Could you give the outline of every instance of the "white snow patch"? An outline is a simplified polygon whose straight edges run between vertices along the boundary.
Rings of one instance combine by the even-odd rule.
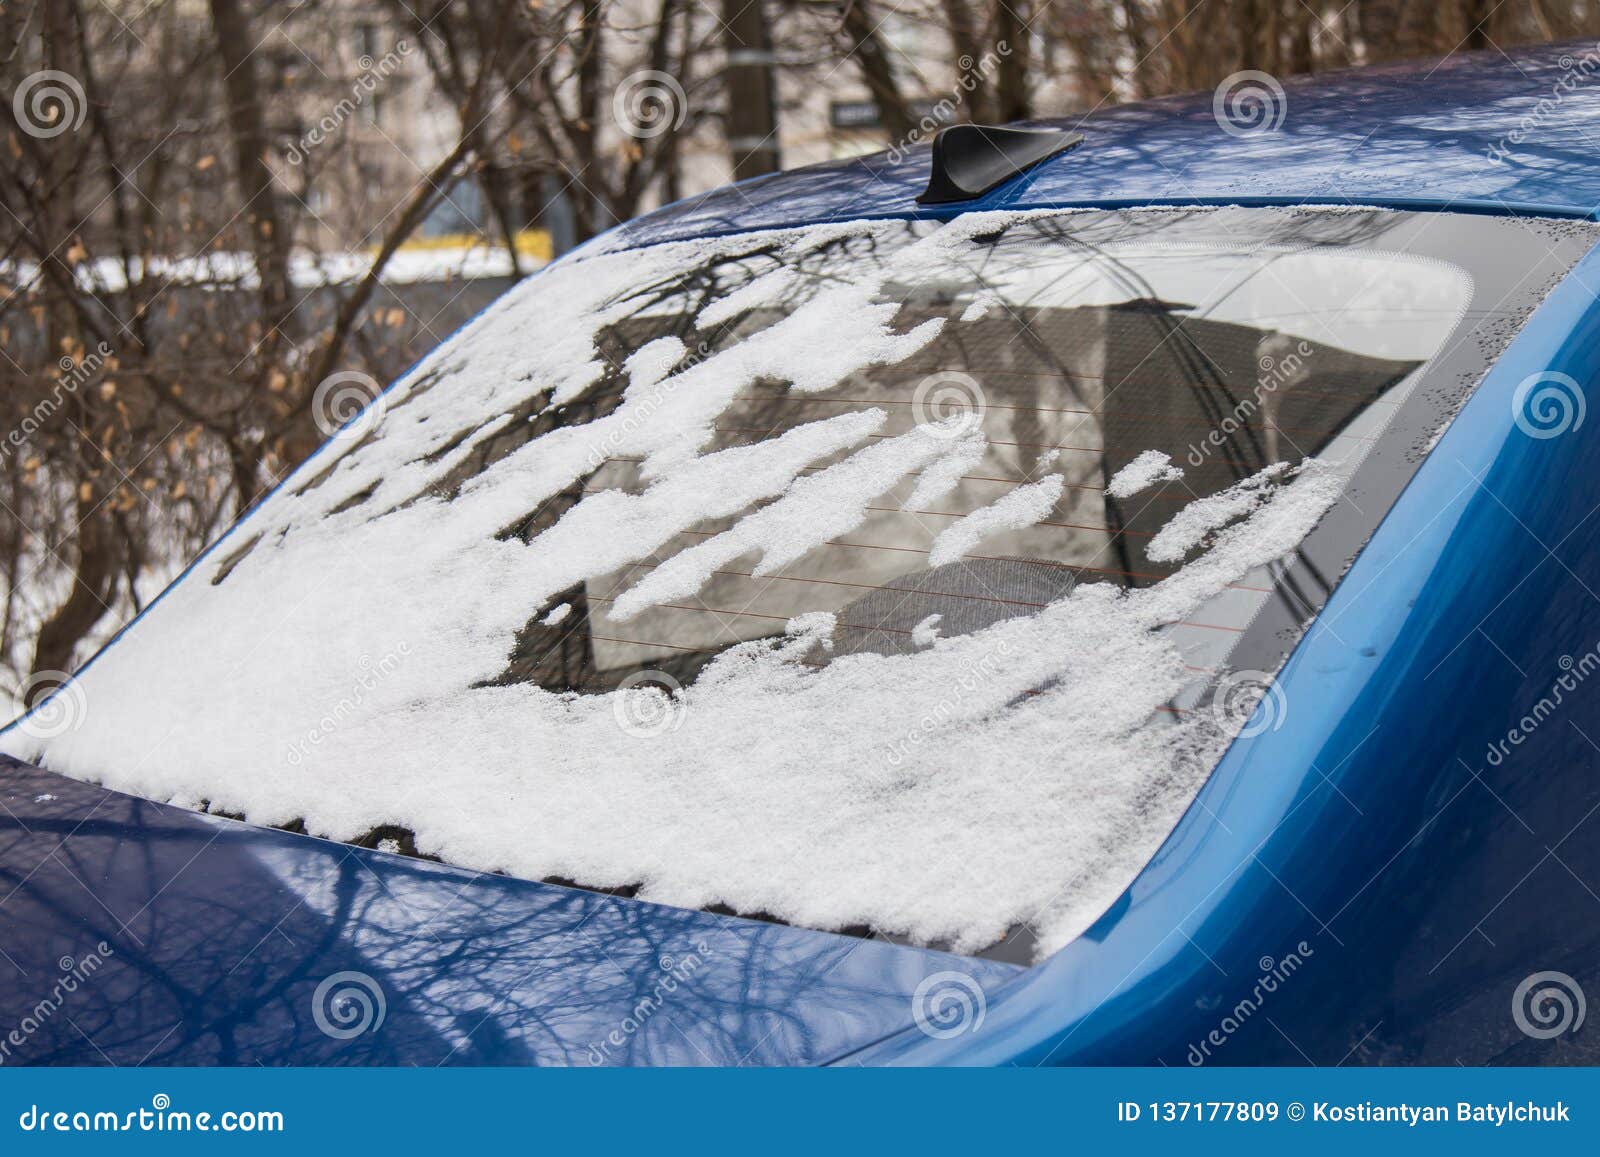
[[[804,275],[799,269],[789,266],[780,266],[754,279],[745,285],[708,304],[696,317],[697,328],[707,329],[722,325],[750,310],[772,305],[804,283]]]
[[[570,614],[572,610],[571,603],[561,603],[546,614],[541,620],[541,625],[553,626],[563,622]]]
[[[973,299],[960,315],[960,319],[963,323],[978,320],[990,313],[995,308],[1003,304],[998,295],[989,291],[979,291],[973,295]]]
[[[950,450],[923,469],[915,486],[902,505],[903,510],[917,510],[933,504],[956,488],[963,475],[976,468],[983,459],[987,448],[987,440],[981,432],[975,431],[955,441]]]
[[[1160,450],[1144,450],[1116,473],[1106,487],[1107,494],[1115,498],[1123,499],[1131,497],[1156,483],[1181,479],[1183,475],[1182,469],[1173,464],[1169,455]]]
[[[932,427],[920,426],[903,435],[880,442],[814,474],[792,481],[783,497],[739,521],[732,528],[674,555],[615,600],[609,617],[620,622],[631,618],[647,606],[695,594],[714,571],[749,553],[761,555],[753,573],[759,578],[800,557],[815,547],[862,524],[869,504],[909,474],[942,455],[951,443]],[[883,411],[872,410],[863,415],[848,415],[795,428],[784,439],[832,423],[869,416],[882,423]],[[644,524],[653,529],[661,525],[654,517]],[[699,489],[691,485],[684,489],[692,496]]]
[[[678,554],[617,600],[611,617],[625,620],[645,604],[694,593],[711,571],[744,551],[721,549],[717,544],[767,529],[789,545],[770,544],[775,558],[786,561],[810,548],[806,496],[820,492],[832,496],[824,480],[838,475],[840,465],[797,480],[803,468],[859,442],[881,427],[886,415],[875,409],[844,414],[795,427],[778,438],[695,457],[639,495],[611,489],[587,496],[548,529],[534,538],[520,561],[525,589],[540,602],[580,580],[599,576],[647,556],[702,520],[736,515],[757,500],[784,494],[783,498],[737,523],[735,529]],[[853,456],[882,457],[896,442],[883,442]],[[830,511],[834,525],[847,529],[854,524],[842,509]],[[685,557],[719,559],[698,571]],[[674,582],[674,577],[694,570],[695,580]],[[893,479],[860,500],[859,506],[892,483]],[[798,508],[797,517],[784,522],[782,512]]]
[[[1152,538],[1144,553],[1154,562],[1177,562],[1213,531],[1250,513],[1270,496],[1272,487],[1291,467],[1286,461],[1271,465],[1226,489],[1187,504]]]
[[[938,626],[942,619],[942,614],[933,613],[920,620],[914,627],[912,631],[913,642],[920,647],[932,646],[939,638]]]
[[[1061,497],[1065,483],[1061,475],[1053,474],[1036,482],[1018,486],[996,501],[965,516],[940,533],[929,552],[929,567],[936,567],[955,561],[976,547],[983,538],[1003,530],[1019,529],[1034,525],[1048,517]]]

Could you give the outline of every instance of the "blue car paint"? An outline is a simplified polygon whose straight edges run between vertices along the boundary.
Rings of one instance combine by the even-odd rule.
[[[1399,208],[1593,217],[1600,205],[1600,102],[1588,90],[1600,68],[1600,45],[1576,44],[1453,56],[1440,65],[1413,62],[1285,81],[1286,113],[1276,131],[1233,135],[1219,129],[1210,92],[1095,110],[1080,118],[1039,123],[1085,133],[1085,144],[968,205],[968,209],[1171,204],[1359,204]],[[677,203],[613,230],[607,245],[636,245],[722,232],[864,217],[906,215],[926,182],[929,150],[926,145],[910,149],[899,160],[885,153],[747,181]],[[1499,146],[1511,150],[1498,164],[1489,158]]]
[[[1591,992],[1600,990],[1600,586],[1600,446],[1590,423],[1548,440],[1528,436],[1512,421],[1514,392],[1528,374],[1565,372],[1591,392],[1600,382],[1600,250],[1594,251],[1551,294],[1469,401],[1352,567],[1277,680],[1283,725],[1236,741],[1173,834],[1123,897],[1083,937],[991,999],[982,1031],[957,1042],[904,1033],[856,1056],[861,1063],[1335,1064],[1347,1061],[1453,1064],[1466,1052],[1479,1061],[1594,1064],[1600,1055],[1593,1032],[1541,1041],[1524,1034],[1512,1013],[1516,985],[1536,971],[1564,971]],[[1529,716],[1563,674],[1576,684],[1555,713]],[[1288,979],[1276,974],[1291,952],[1298,958]],[[1515,728],[1528,738],[1496,749]]]
[[[96,930],[121,932],[136,975],[117,992],[116,1013],[134,1018],[125,1058],[150,1039],[143,1027],[171,1013],[180,1046],[157,1045],[149,1060],[287,1063],[583,1063],[616,1032],[600,1063],[1294,1063],[1596,1060],[1592,1033],[1539,1041],[1517,1030],[1509,1002],[1522,977],[1549,968],[1600,981],[1600,843],[1584,834],[1600,795],[1600,710],[1582,696],[1495,766],[1484,755],[1549,690],[1563,655],[1580,656],[1600,642],[1593,586],[1600,589],[1600,477],[1586,431],[1535,441],[1510,422],[1510,394],[1527,373],[1562,369],[1587,387],[1600,379],[1600,261],[1591,255],[1539,310],[1417,474],[1278,680],[1290,708],[1282,727],[1236,743],[1161,851],[1093,929],[1032,971],[486,876],[192,815],[16,766],[0,778],[15,814],[0,821],[12,896],[0,906],[12,966],[49,977],[53,954],[86,951]],[[605,236],[607,247],[860,216],[947,218],[963,210],[1074,205],[1355,203],[1474,212],[1591,216],[1600,197],[1600,154],[1583,140],[1600,104],[1575,93],[1524,132],[1511,161],[1490,165],[1485,153],[1564,76],[1579,47],[1457,58],[1432,72],[1410,65],[1288,84],[1288,117],[1279,133],[1237,138],[1218,131],[1207,94],[1103,111],[1082,122],[1088,145],[963,208],[920,214],[910,202],[925,180],[925,150],[897,163],[869,158],[759,179],[670,206]],[[469,920],[472,968],[430,944],[426,925],[315,905],[333,876],[373,902],[391,888],[432,912],[445,892],[488,885],[494,898]],[[319,980],[338,970],[365,971],[393,993],[384,1032],[351,1045],[314,1029],[310,1004]],[[693,950],[698,935],[736,937],[728,972],[675,996],[664,1023],[629,1015],[664,952]],[[909,1027],[916,985],[949,969],[975,977],[988,999],[979,1030],[940,1040]],[[17,925],[15,902],[58,876],[32,927]],[[320,951],[247,964],[262,944],[305,939]],[[531,957],[499,933],[508,926],[560,947]],[[617,992],[594,980],[605,954],[627,956]],[[48,1059],[95,1064],[87,1046],[65,1041]],[[147,881],[129,884],[125,857],[152,864]],[[673,1042],[678,1018],[713,1030]],[[174,870],[178,857],[206,856],[206,871]],[[153,953],[194,973],[178,984]],[[195,936],[222,912],[223,932]]]
[[[192,813],[0,760],[0,931],[0,1063],[98,1065],[379,1064],[761,1065],[819,1063],[904,1025],[916,987],[928,976],[957,968],[993,989],[1019,968],[480,873]],[[368,1031],[354,1032],[358,1010],[339,1001],[364,989],[384,1014]],[[69,975],[82,982],[63,995],[55,986]],[[60,1007],[38,1011],[54,991]]]

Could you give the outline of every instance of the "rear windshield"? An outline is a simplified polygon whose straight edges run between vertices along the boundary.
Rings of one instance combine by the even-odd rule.
[[[1595,239],[1586,224],[1363,210],[1212,209],[973,214],[949,222],[859,222],[579,255],[511,292],[349,425],[95,662],[73,690],[88,704],[75,728],[45,735],[25,723],[5,736],[11,754],[131,792],[531,878],[1021,960],[1054,951],[1101,914],[1162,842],[1230,741],[1289,723],[1271,678],[1440,433],[1530,310]]]

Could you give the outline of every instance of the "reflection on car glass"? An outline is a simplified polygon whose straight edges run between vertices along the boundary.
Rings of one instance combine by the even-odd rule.
[[[1349,457],[1361,439],[1332,445],[1350,422],[1409,374],[1455,324],[1466,292],[1449,269],[1392,255],[1308,255],[1234,248],[1143,254],[1123,242],[1111,253],[1070,256],[1039,246],[1036,228],[1008,230],[973,271],[955,264],[922,287],[892,286],[897,328],[940,322],[936,339],[897,364],[862,369],[831,390],[796,394],[782,382],[758,381],[722,409],[709,449],[749,445],[839,414],[882,408],[888,419],[871,437],[891,440],[922,422],[950,420],[975,448],[937,502],[906,502],[926,470],[888,491],[848,536],[824,541],[774,575],[755,575],[735,564],[716,568],[697,590],[618,623],[607,611],[616,598],[669,558],[721,532],[738,519],[703,522],[627,566],[553,596],[579,614],[547,626],[548,605],[535,608],[497,682],[532,681],[555,690],[604,691],[644,669],[661,669],[686,682],[713,656],[742,641],[776,635],[799,613],[842,610],[865,590],[896,591],[927,568],[930,553],[956,523],[1045,478],[1061,478],[1059,497],[1029,522],[973,544],[979,557],[1063,568],[1067,588],[1079,573],[1128,586],[1147,585],[1172,572],[1141,549],[1179,505],[1218,491],[1278,461]],[[735,261],[735,287],[705,307],[719,326],[717,351],[769,326],[859,263],[858,247],[847,239],[826,250],[833,262],[800,270]],[[642,489],[638,458],[608,456],[580,489],[565,492],[516,528],[530,542],[584,493]],[[1183,479],[1127,501],[1105,494],[1111,471],[1149,449],[1180,463]],[[650,297],[648,323],[631,320],[633,349],[682,332],[684,315],[662,313],[671,302]],[[1149,296],[1093,303],[1126,292],[1152,293],[1158,282],[1183,289],[1202,305]],[[1382,306],[1398,296],[1421,301],[1401,317]],[[1254,288],[1289,277],[1292,289]]]
[[[1221,209],[972,214],[947,222],[858,222],[583,255],[522,284],[386,394],[374,419],[306,465],[95,662],[82,681],[96,708],[78,731],[40,741],[8,736],[10,754],[128,790],[350,841],[376,838],[478,869],[1019,960],[1052,951],[1090,926],[1161,844],[1425,453],[1533,306],[1594,240],[1592,226],[1357,210]]]

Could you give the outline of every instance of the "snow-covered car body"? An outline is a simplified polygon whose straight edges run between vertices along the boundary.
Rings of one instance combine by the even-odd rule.
[[[547,270],[397,385],[384,421],[492,326],[520,330],[593,271],[633,261],[641,278],[683,279],[670,247],[806,246],[866,237],[892,264],[942,236],[967,246],[1064,220],[1062,236],[1027,235],[1027,253],[1073,253],[1087,231],[1144,227],[1166,205],[1200,229],[1245,231],[1252,261],[1287,227],[1317,234],[1271,251],[1271,263],[1337,243],[1383,257],[1383,278],[1448,297],[1456,280],[1430,277],[1447,254],[1465,280],[1426,356],[1371,348],[1337,370],[1376,398],[1425,360],[1434,384],[1402,397],[1362,463],[1279,548],[1264,520],[1240,537],[1241,562],[1176,616],[1237,593],[1248,573],[1293,548],[1326,579],[1316,596],[1250,606],[1237,633],[1256,632],[1266,686],[1164,816],[1129,794],[1133,823],[1089,831],[1131,864],[1099,876],[1064,913],[1030,894],[1015,904],[1041,914],[1035,962],[970,954],[983,922],[929,886],[877,908],[844,877],[823,898],[785,890],[757,847],[751,873],[704,889],[689,868],[737,837],[672,827],[643,875],[671,904],[633,896],[625,862],[648,833],[649,812],[618,815],[633,842],[604,863],[573,852],[522,861],[515,846],[455,854],[481,810],[434,840],[452,861],[627,891],[623,896],[483,873],[261,826],[301,819],[312,831],[414,830],[448,801],[402,792],[388,814],[346,816],[338,766],[285,796],[308,751],[291,747],[279,778],[259,771],[259,726],[283,727],[269,683],[246,688],[255,718],[236,708],[207,668],[217,708],[170,701],[183,730],[212,737],[207,759],[167,746],[173,721],[134,700],[112,703],[121,655],[184,653],[173,634],[204,629],[208,595],[301,524],[279,512],[339,472],[340,440],[304,466],[51,701],[7,733],[4,780],[5,965],[0,1014],[21,1026],[8,1063],[1294,1063],[1590,1061],[1584,1033],[1533,1033],[1548,985],[1593,982],[1600,853],[1583,828],[1599,805],[1594,689],[1599,486],[1583,422],[1585,389],[1598,379],[1592,213],[1600,195],[1600,165],[1582,140],[1600,105],[1585,89],[1589,45],[1342,74],[1287,86],[1270,131],[1237,131],[1210,94],[1105,110],[1072,125],[1086,141],[969,202],[918,208],[929,165],[926,148],[817,167],[720,190],[629,223]],[[870,294],[829,307],[820,324],[839,345],[750,369],[806,389],[809,375],[909,357],[916,327],[887,330]],[[401,785],[510,759],[490,715],[463,714],[460,732],[393,774]],[[923,616],[926,650],[951,652],[991,630],[1092,632],[1097,617],[1051,619],[1041,614],[935,638]],[[949,944],[965,954],[705,911],[732,896],[736,908],[841,929],[854,911],[903,940]],[[862,427],[838,416],[850,439],[888,438],[917,470],[944,460],[918,428]],[[640,360],[629,354],[630,391],[711,365],[725,350]],[[970,796],[922,812],[930,853],[979,825]],[[769,712],[769,725],[738,734],[753,766],[780,768],[784,743],[817,754]],[[660,423],[618,423],[570,450],[577,468],[659,433]],[[900,659],[830,630],[832,658],[798,680]],[[368,503],[418,458],[345,483],[323,515]],[[432,651],[422,674],[475,694],[517,683],[470,664],[442,674]],[[1169,295],[1132,290],[1096,315],[1178,314]],[[1371,288],[1335,261],[1314,270],[1326,294],[1355,300]],[[514,346],[484,385],[502,395],[536,378]],[[971,726],[1037,707],[1067,676],[1055,671],[1036,701],[1008,692]],[[584,384],[534,383],[541,408],[584,404]],[[540,350],[547,368],[595,361],[592,332],[574,346]],[[238,743],[238,798],[211,790],[226,743]],[[384,509],[399,549],[416,540],[410,496]],[[1032,809],[1010,816],[1030,854],[1050,828]],[[318,645],[371,655],[373,636],[340,640],[327,619]],[[716,703],[714,678],[683,725],[742,706]],[[343,740],[313,716],[306,740],[323,755]],[[760,497],[770,511],[793,493],[798,467]],[[247,814],[242,824],[124,792]],[[480,516],[497,529],[527,509],[495,501]],[[569,603],[523,594],[554,627]],[[789,426],[772,442],[824,437],[816,422]],[[928,275],[917,256],[875,287]],[[669,442],[642,443],[638,453],[690,461]],[[1173,688],[1157,688],[1176,715],[1197,710]],[[1326,437],[1350,435],[1354,418],[1330,415]],[[640,607],[682,594],[663,578]],[[883,892],[909,868],[890,853]],[[960,863],[935,880],[960,891]],[[633,729],[676,729],[671,713]],[[764,464],[739,461],[740,486]],[[416,590],[418,616],[439,591]]]

